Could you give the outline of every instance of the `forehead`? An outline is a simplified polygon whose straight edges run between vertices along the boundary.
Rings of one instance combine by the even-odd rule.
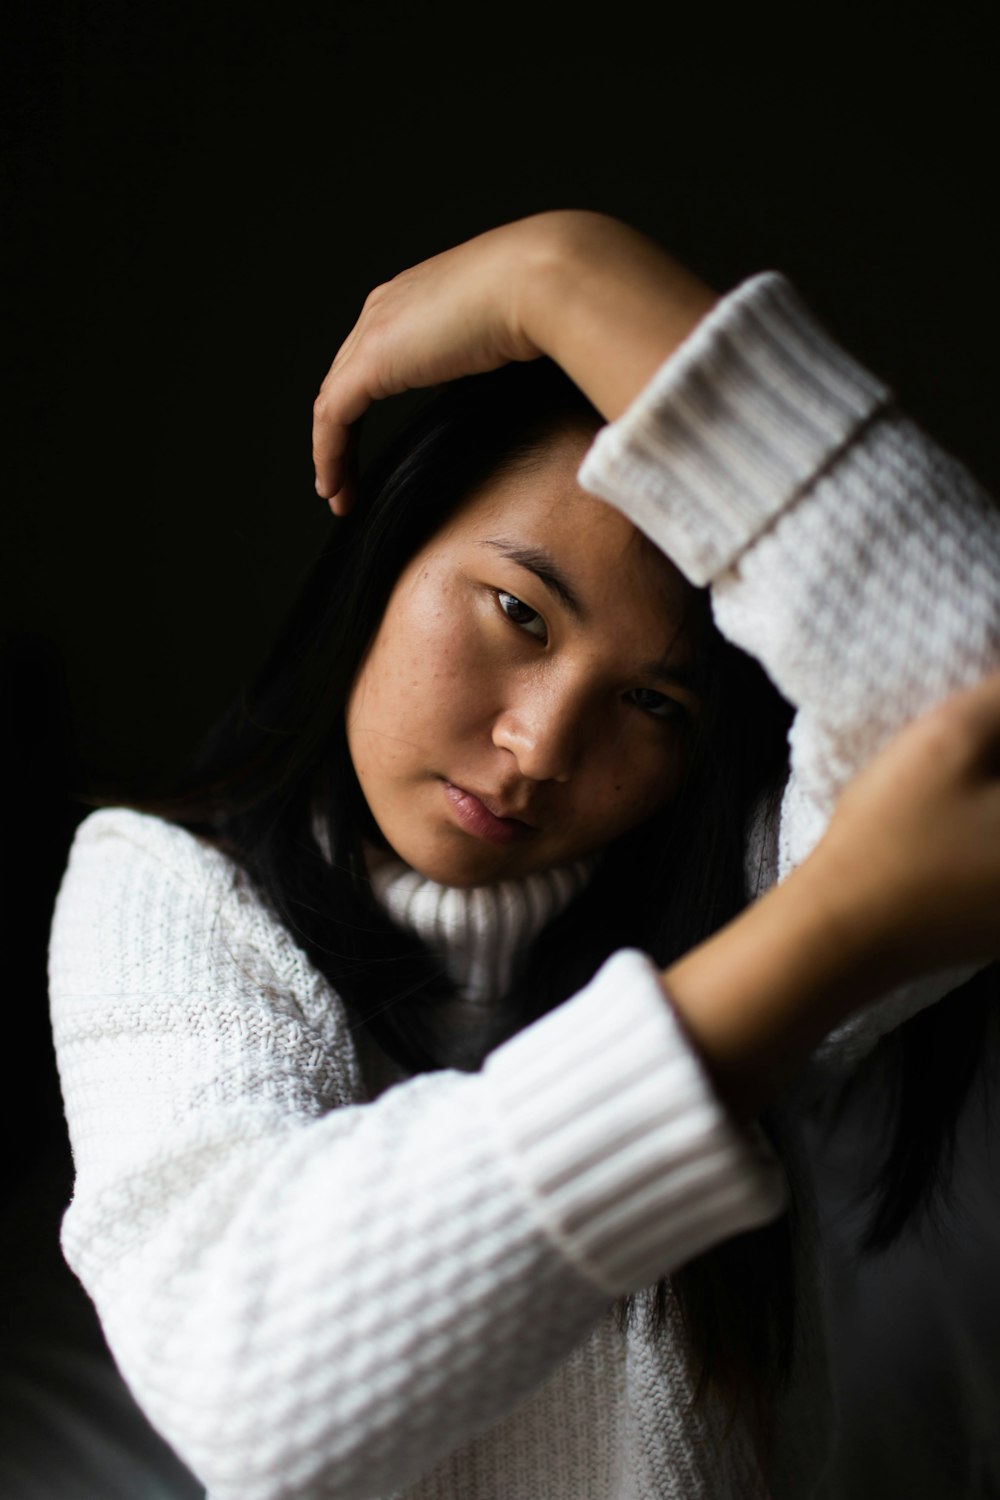
[[[593,437],[590,432],[568,431],[549,440],[542,448],[502,470],[469,496],[441,533],[440,541],[498,552],[497,542],[548,554],[575,587],[585,605],[646,616],[647,624],[668,622],[673,628],[690,614],[694,591],[665,555],[612,506],[585,492],[578,484],[576,474]]]

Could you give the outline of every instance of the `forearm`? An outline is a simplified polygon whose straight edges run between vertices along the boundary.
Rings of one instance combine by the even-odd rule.
[[[580,472],[582,486],[618,507],[665,552],[695,585],[712,587],[713,616],[723,635],[757,658],[799,715],[789,744],[797,797],[809,800],[814,817],[783,818],[786,870],[803,859],[818,837],[840,790],[901,727],[953,691],[977,681],[1000,662],[1000,513],[967,472],[894,409],[885,386],[836,345],[780,275],[757,276],[724,300],[675,358],[668,358],[625,415],[597,438]]]
[[[316,399],[313,430],[317,488],[340,514],[351,508],[351,488],[346,461],[350,430],[374,399],[491,370],[509,362],[552,356],[609,420],[620,414],[715,302],[714,293],[639,232],[602,214],[567,211],[540,214],[487,232],[404,271],[370,293],[357,323],[341,346]]]
[[[864,932],[857,903],[825,863],[814,856],[727,926],[672,965],[663,976],[669,994],[722,1099],[736,1119],[746,1120],[769,1106],[827,1033],[894,983],[891,961]]]
[[[726,927],[670,967],[662,978],[722,1100],[737,1118],[746,1118],[770,1103],[829,1033],[886,993],[921,976],[941,976],[958,963],[986,963],[997,953],[1000,900],[1000,785],[996,759],[1000,735],[1000,675],[998,671],[903,729],[841,795],[824,838],[804,862]]]
[[[779,276],[765,275],[748,282],[710,313],[617,422],[599,434],[579,474],[582,486],[618,507],[664,551],[694,584],[711,586],[713,617],[723,635],[756,658],[798,713],[789,738],[792,771],[784,794],[775,859],[765,863],[765,882],[789,873],[814,849],[845,786],[898,731],[953,691],[980,680],[1000,663],[1000,512],[965,470],[894,409],[886,388],[835,344]],[[907,975],[900,990],[885,985],[878,1004],[857,1011],[820,1049],[841,1067],[865,1054],[881,1034],[969,978],[971,966]]]
[[[719,299],[714,291],[650,240],[627,225],[599,214],[571,212],[540,215],[536,234],[527,236],[517,275],[515,319],[527,342],[555,360],[609,422],[617,418]]]

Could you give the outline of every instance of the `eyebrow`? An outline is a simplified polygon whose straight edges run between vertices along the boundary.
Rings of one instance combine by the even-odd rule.
[[[578,619],[585,620],[587,613],[565,575],[551,556],[542,549],[523,546],[504,538],[484,539],[483,544],[492,548],[515,563],[533,573],[552,594]]]
[[[505,538],[486,538],[481,545],[488,546],[534,574],[551,593],[560,600],[577,619],[586,620],[587,612],[565,575],[551,556],[541,548],[527,547]],[[698,695],[704,694],[708,675],[703,664],[697,661],[675,663],[669,656],[642,664],[639,671],[669,685],[676,686]]]
[[[708,679],[708,674],[703,665],[697,662],[675,662],[667,658],[643,664],[640,671],[668,684],[677,686],[697,695],[704,694]]]

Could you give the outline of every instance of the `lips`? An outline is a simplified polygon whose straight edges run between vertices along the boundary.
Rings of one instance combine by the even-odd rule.
[[[524,820],[509,813],[495,800],[444,781],[444,795],[457,821],[462,828],[474,836],[498,843],[509,843],[526,837],[535,831],[533,826]]]

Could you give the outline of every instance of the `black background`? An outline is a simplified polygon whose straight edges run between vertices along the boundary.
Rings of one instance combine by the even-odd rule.
[[[253,661],[328,521],[310,488],[309,423],[312,395],[370,286],[412,262],[499,222],[550,206],[589,206],[616,213],[649,230],[722,289],[766,265],[785,269],[846,344],[895,385],[906,407],[991,481],[1000,476],[993,418],[998,236],[987,224],[996,198],[996,49],[987,41],[985,6],[820,11],[792,28],[762,12],[609,5],[588,14],[542,3],[499,7],[295,1],[275,6],[82,3],[26,9],[16,84],[21,118],[15,160],[15,397],[9,409],[19,460],[5,503],[18,546],[7,599],[17,626],[50,641],[66,672],[79,752],[86,768],[116,773],[171,764]]]
[[[1000,480],[994,363],[1000,316],[996,271],[996,56],[984,4],[804,11],[793,25],[766,10],[609,5],[588,13],[540,3],[491,8],[403,3],[178,4],[68,1],[8,9],[8,248],[12,253],[0,677],[6,823],[3,908],[10,995],[30,1038],[7,1054],[16,1075],[45,1058],[44,947],[51,900],[73,818],[72,789],[169,767],[190,746],[257,657],[330,520],[311,488],[309,435],[312,395],[370,286],[409,264],[494,224],[550,206],[587,206],[619,214],[658,237],[722,290],[768,265],[784,269],[843,341],[896,387],[903,405],[995,488]],[[15,1160],[31,1157],[20,1113]]]
[[[62,1141],[45,1017],[44,942],[69,830],[80,811],[70,794],[89,782],[166,769],[187,749],[254,662],[330,521],[312,489],[308,432],[314,391],[369,288],[410,263],[493,225],[547,207],[589,207],[618,214],[652,233],[722,290],[762,267],[783,268],[842,341],[895,387],[904,406],[996,490],[1000,476],[994,361],[1000,318],[997,284],[996,57],[986,4],[799,7],[794,20],[760,7],[607,4],[589,11],[541,3],[495,6],[400,3],[175,4],[67,1],[7,8],[8,249],[12,254],[0,669],[8,1039],[2,1074],[2,1138],[17,1177]]]
[[[79,787],[167,769],[188,749],[258,656],[331,519],[312,491],[309,436],[312,396],[370,287],[405,266],[488,227],[547,207],[586,206],[618,214],[652,233],[722,290],[762,267],[783,268],[846,345],[894,385],[905,407],[995,488],[1000,481],[993,364],[1000,319],[997,283],[995,53],[984,4],[803,11],[793,24],[765,10],[618,4],[587,13],[541,2],[492,8],[401,3],[178,4],[67,0],[8,9],[8,245],[13,257],[3,515],[2,778],[8,808],[2,908],[19,1040],[6,1064],[20,1080],[38,1067],[52,1085],[44,1011],[44,938]],[[15,1166],[30,1161],[35,1136],[16,1111]]]

